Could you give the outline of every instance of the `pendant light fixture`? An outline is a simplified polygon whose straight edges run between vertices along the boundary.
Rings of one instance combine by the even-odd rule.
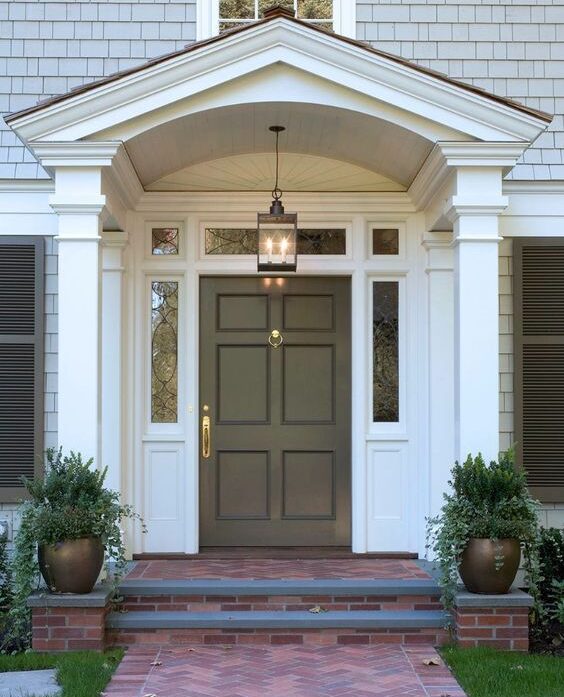
[[[258,249],[257,258],[257,268],[259,272],[272,272],[297,271],[297,213],[285,213],[282,201],[282,192],[279,186],[279,136],[286,128],[278,125],[269,127],[270,131],[276,134],[276,171],[274,188],[272,192],[273,199],[271,204],[269,213],[257,213],[257,220]]]

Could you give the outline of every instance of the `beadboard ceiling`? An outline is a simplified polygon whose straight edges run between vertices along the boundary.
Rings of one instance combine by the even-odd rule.
[[[271,154],[274,149],[273,135],[267,128],[279,123],[288,129],[280,137],[281,164],[283,168],[283,188],[299,190],[385,190],[402,190],[409,186],[431,149],[431,143],[418,135],[394,124],[359,113],[327,106],[295,103],[259,103],[219,108],[183,117],[154,128],[131,139],[127,144],[128,151],[143,186],[148,190],[220,189],[241,190],[271,189]]]

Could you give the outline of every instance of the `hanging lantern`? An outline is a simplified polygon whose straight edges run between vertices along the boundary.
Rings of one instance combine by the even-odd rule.
[[[258,250],[257,257],[257,268],[259,272],[272,272],[297,271],[297,213],[285,213],[281,198],[283,194],[278,185],[279,163],[278,141],[280,132],[286,129],[282,126],[272,126],[268,129],[276,134],[276,176],[274,188],[272,192],[273,199],[269,213],[257,213]]]

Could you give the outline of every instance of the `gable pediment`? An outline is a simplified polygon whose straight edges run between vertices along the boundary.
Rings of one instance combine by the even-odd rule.
[[[83,139],[128,139],[135,130],[154,128],[159,119],[174,119],[187,109],[204,111],[235,100],[265,101],[265,77],[275,66],[286,71],[285,81],[294,80],[290,94],[306,103],[313,103],[311,92],[324,92],[343,107],[356,109],[354,96],[372,103],[372,109],[397,122],[400,117],[416,130],[434,123],[434,130],[449,132],[459,140],[531,141],[546,126],[548,117],[438,76],[401,60],[368,48],[359,43],[318,30],[302,22],[284,17],[274,17],[168,56],[40,106],[8,117],[9,124],[26,142],[41,140],[66,142]],[[284,100],[285,94],[279,83],[284,81],[279,70],[276,84],[269,83],[277,98]],[[206,103],[209,97],[216,106]]]

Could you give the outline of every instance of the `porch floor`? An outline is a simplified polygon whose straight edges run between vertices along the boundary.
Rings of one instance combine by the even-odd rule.
[[[127,575],[125,579],[162,580],[213,579],[269,579],[274,580],[307,579],[396,579],[407,580],[428,579],[432,576],[424,569],[424,562],[408,559],[381,559],[354,557],[346,559],[333,558],[319,559],[306,558],[280,559],[253,558],[209,559],[144,560],[136,561],[134,566]]]
[[[414,647],[382,644],[368,647],[359,646],[319,647],[293,646],[251,647],[189,647],[133,648],[129,650],[104,693],[108,697],[142,697],[148,695],[163,697],[268,697],[409,697],[466,697],[445,664],[427,666],[424,660],[438,657],[434,647],[425,645]]]

